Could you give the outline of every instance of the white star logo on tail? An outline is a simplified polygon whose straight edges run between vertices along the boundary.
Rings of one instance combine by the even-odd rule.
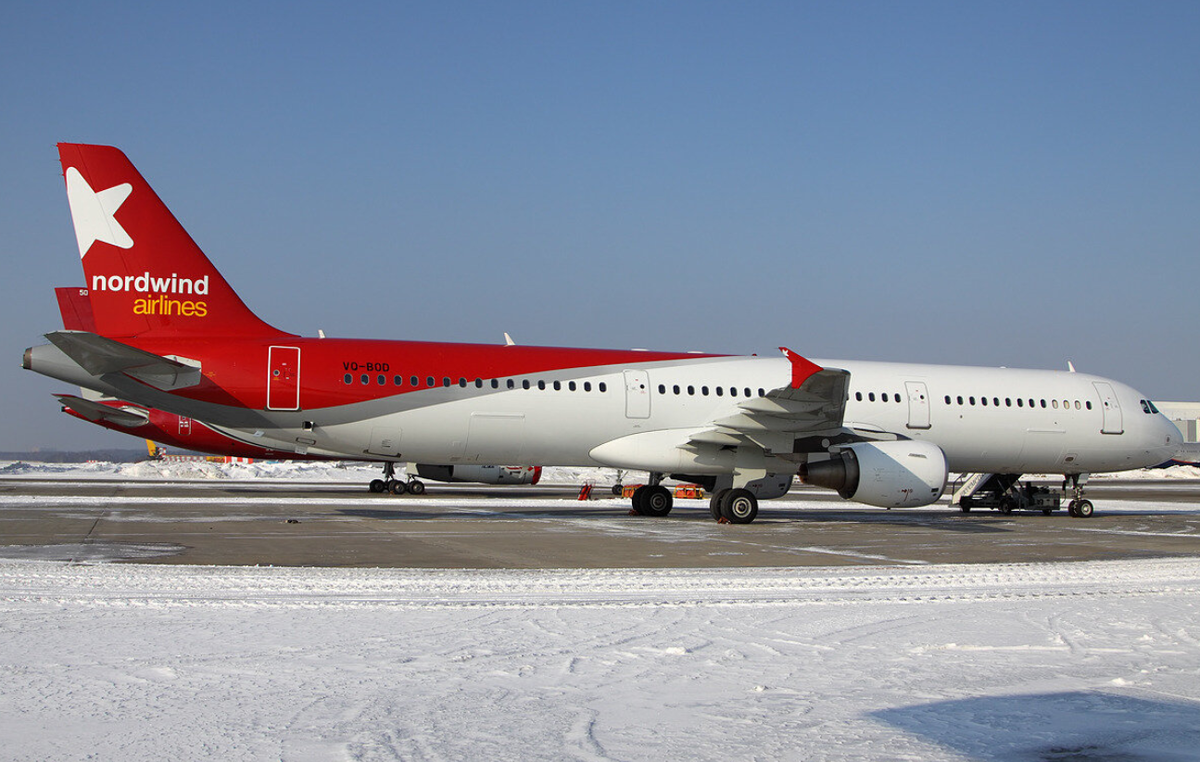
[[[85,256],[94,242],[101,241],[125,249],[133,247],[133,240],[115,218],[115,214],[132,192],[132,184],[125,183],[98,192],[94,191],[79,171],[71,166],[66,172],[67,193],[81,258]]]

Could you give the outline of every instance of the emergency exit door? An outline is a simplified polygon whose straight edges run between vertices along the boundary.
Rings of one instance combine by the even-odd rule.
[[[267,389],[267,410],[299,410],[300,358],[300,349],[296,347],[270,346],[269,351]]]

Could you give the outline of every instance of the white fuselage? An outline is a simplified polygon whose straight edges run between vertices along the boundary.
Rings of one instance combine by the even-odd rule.
[[[426,390],[325,411],[276,415],[283,427],[258,433],[253,441],[273,440],[283,447],[299,441],[312,452],[353,457],[399,458],[451,464],[528,462],[549,465],[639,465],[595,456],[597,447],[633,435],[659,431],[655,444],[684,445],[690,434],[739,411],[739,402],[788,384],[792,365],[784,358],[707,357],[679,362],[630,364],[620,367],[566,369],[515,377],[498,380],[499,389],[491,389],[491,380]],[[846,369],[851,376],[844,418],[845,426],[864,432],[930,442],[944,450],[951,471],[1076,474],[1141,468],[1167,461],[1180,443],[1177,429],[1162,416],[1145,411],[1140,393],[1118,382],[1086,374],[1056,371],[828,360],[814,360],[824,367]],[[311,417],[312,427],[298,430],[299,419]],[[389,409],[388,399],[402,401],[401,409]],[[724,472],[728,465],[721,463],[706,472]],[[692,464],[691,474],[707,471]]]

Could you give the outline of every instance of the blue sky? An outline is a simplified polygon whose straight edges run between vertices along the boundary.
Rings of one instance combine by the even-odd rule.
[[[60,324],[51,288],[83,283],[55,149],[56,141],[112,143],[125,151],[251,307],[281,329],[312,335],[499,342],[508,330],[520,343],[767,353],[784,344],[809,356],[1059,368],[1071,358],[1079,369],[1124,380],[1157,399],[1200,400],[1200,361],[1192,347],[1200,292],[1200,3],[907,3],[462,3],[133,5],[9,3],[0,32],[0,345],[6,352],[0,450],[139,445],[61,415],[50,394],[64,385],[19,369],[20,352]]]

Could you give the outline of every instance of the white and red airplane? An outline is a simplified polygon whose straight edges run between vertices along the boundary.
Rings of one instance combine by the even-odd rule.
[[[797,473],[809,483],[837,490],[846,499],[887,507],[923,506],[942,497],[951,470],[1012,477],[1029,472],[1062,474],[1075,484],[1072,513],[1090,515],[1093,506],[1081,496],[1086,474],[1151,466],[1170,459],[1181,441],[1178,430],[1148,405],[1146,396],[1114,380],[1072,372],[848,361],[811,361],[786,350],[778,358],[565,348],[306,338],[275,330],[248,309],[122,152],[112,147],[60,143],[59,150],[76,234],[97,330],[47,333],[50,343],[25,350],[23,367],[118,399],[196,419],[241,442],[304,454],[459,465],[533,462],[547,465],[604,466],[649,472],[649,481],[632,498],[636,512],[661,516],[672,509],[671,495],[659,482],[670,474],[709,485],[713,516],[738,524],[754,521],[760,500],[785,494]]]

